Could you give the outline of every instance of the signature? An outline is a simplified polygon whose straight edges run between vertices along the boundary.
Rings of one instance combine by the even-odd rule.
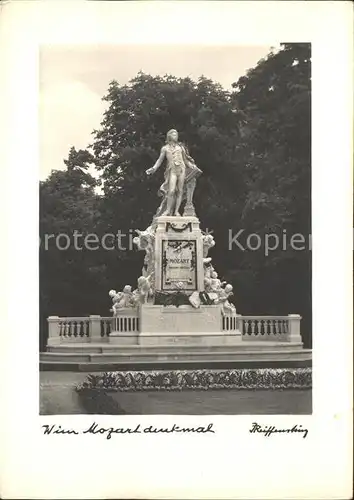
[[[265,437],[269,437],[273,434],[280,433],[290,434],[297,433],[301,433],[303,438],[306,438],[308,433],[308,429],[302,428],[301,424],[299,425],[295,424],[292,428],[277,428],[274,426],[263,426],[255,422],[254,422],[249,432],[252,433],[262,433]]]

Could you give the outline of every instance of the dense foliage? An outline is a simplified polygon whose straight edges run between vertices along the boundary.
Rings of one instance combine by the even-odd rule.
[[[42,349],[45,337],[45,317],[52,314],[63,315],[109,314],[110,302],[106,291],[112,288],[118,289],[127,283],[134,284],[142,266],[142,254],[133,250],[58,250],[53,243],[43,247],[44,234],[78,233],[116,234],[118,230],[128,235],[122,240],[124,248],[130,249],[132,230],[147,228],[159,202],[156,195],[162,176],[162,170],[151,178],[146,178],[145,171],[155,162],[167,130],[173,127],[181,131],[180,137],[203,172],[195,194],[195,206],[203,228],[213,230],[216,243],[211,255],[221,277],[233,283],[235,291],[235,303],[239,312],[246,314],[279,314],[298,313],[303,316],[302,330],[307,346],[311,341],[311,256],[309,252],[311,171],[310,105],[311,91],[309,44],[283,44],[281,51],[271,53],[254,68],[234,83],[231,93],[203,76],[196,83],[189,78],[155,77],[140,73],[126,86],[112,81],[104,99],[108,105],[100,129],[93,132],[93,142],[86,151],[70,149],[65,171],[54,171],[40,187],[41,212],[40,231],[42,242],[40,254],[41,288]],[[237,240],[244,248],[249,234],[256,232],[262,243],[258,250],[242,249],[231,241],[239,230],[243,230]],[[264,240],[268,233],[279,235],[280,247],[265,254]],[[296,232],[304,236],[303,250],[296,250],[288,243]],[[98,182],[87,171],[90,164],[96,168],[99,175]],[[95,195],[95,186],[102,183],[103,195]],[[250,246],[256,247],[257,237],[249,239]]]

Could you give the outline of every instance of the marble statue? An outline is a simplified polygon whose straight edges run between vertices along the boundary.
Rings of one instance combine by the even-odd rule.
[[[211,305],[219,305],[222,315],[236,314],[235,306],[228,299],[233,293],[232,285],[220,280],[217,273],[212,264],[212,258],[208,256],[209,250],[215,246],[215,241],[212,234],[203,232],[199,229],[199,222],[196,217],[193,205],[193,196],[197,178],[201,175],[202,171],[198,168],[186,148],[178,139],[178,133],[174,128],[167,132],[165,145],[161,148],[160,156],[152,167],[145,171],[148,176],[153,174],[166,162],[164,181],[160,187],[159,191],[162,201],[150,225],[144,230],[137,230],[133,241],[137,248],[145,252],[142,274],[138,279],[136,289],[132,292],[131,287],[127,286],[118,294],[114,296],[114,309],[118,315],[120,307],[140,307],[140,305],[154,305],[156,299],[158,304],[179,306],[169,299],[174,297],[179,300],[183,296],[186,301],[180,304],[189,304],[195,309]],[[197,244],[193,262],[199,266],[195,288],[188,289],[189,282],[186,278],[186,262],[178,262],[179,256],[170,256],[167,252],[163,253],[163,241],[174,240],[174,233],[177,240],[190,242],[194,240]],[[168,220],[162,220],[161,216],[180,217],[181,205],[185,202],[183,216],[188,220],[174,223]],[[164,273],[170,273],[168,289],[164,288]],[[174,259],[173,266],[168,267],[165,261]],[[188,217],[194,219],[191,223]]]
[[[126,308],[135,308],[141,304],[145,304],[152,298],[153,294],[150,281],[150,276],[140,276],[137,281],[137,288],[133,291],[131,285],[125,285],[122,291],[117,293],[115,290],[110,290],[108,295],[112,298],[113,305],[110,311],[113,312],[113,316],[118,316],[121,309]]]
[[[150,277],[148,276],[140,276],[137,281],[138,288],[135,292],[137,299],[139,304],[143,304],[147,303],[151,295],[151,290]]]
[[[132,302],[132,287],[129,285],[125,285],[122,292],[123,295],[122,299],[123,307],[130,307],[133,305]]]
[[[236,309],[234,305],[235,304],[230,303],[228,299],[232,294],[233,296],[233,288],[231,284],[226,284],[225,287],[220,289],[218,299],[214,302],[222,305],[222,313],[225,315],[232,315],[236,314]]]
[[[137,236],[133,238],[133,242],[139,250],[145,250],[144,265],[142,272],[142,276],[149,276],[150,283],[153,288],[154,274],[154,241],[155,237],[154,232],[151,225],[145,231],[136,230]]]
[[[123,291],[117,293],[115,290],[109,290],[109,296],[111,297],[113,305],[110,311],[113,312],[113,316],[117,316],[119,314],[119,310],[123,308],[131,307],[135,307],[132,289],[131,285],[126,285],[123,289]]]
[[[196,181],[202,172],[196,165],[192,157],[189,156],[186,146],[178,141],[178,132],[174,129],[167,131],[166,143],[162,148],[158,159],[154,165],[146,171],[147,175],[154,174],[166,159],[167,164],[164,176],[164,181],[160,188],[159,193],[163,199],[154,217],[165,215],[172,216],[180,216],[179,212],[182,201],[186,200],[183,216],[195,216],[193,201],[193,197]]]
[[[215,245],[215,241],[212,235],[213,234],[207,233],[209,234],[203,234],[203,257],[206,258],[207,258],[210,248],[214,247]],[[208,259],[210,259],[209,261],[210,263],[211,258]]]
[[[113,305],[112,304],[112,309],[109,310],[112,312],[113,312],[113,316],[117,316],[119,313],[119,308],[120,310],[123,306],[124,308],[122,301],[123,297],[123,293],[121,292],[118,293],[114,290],[110,290],[109,292],[109,296],[111,297]]]
[[[211,275],[211,279],[210,277],[211,283],[211,287],[212,291],[218,292],[221,288],[222,286],[226,285],[226,282],[224,280],[222,283],[218,277],[218,273],[214,270],[212,270]]]

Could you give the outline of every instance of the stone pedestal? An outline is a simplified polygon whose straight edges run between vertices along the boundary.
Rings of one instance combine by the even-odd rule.
[[[121,332],[114,331],[110,333],[109,338],[109,343],[123,346],[128,345],[137,345],[138,343],[139,332],[125,332],[123,333]]]
[[[167,345],[171,344],[176,345],[202,345],[206,346],[221,345],[235,345],[241,342],[241,332],[236,330],[231,332],[223,331],[221,309],[220,305],[202,306],[197,309],[187,305],[183,305],[178,307],[172,306],[144,305],[140,311],[140,332],[138,341],[140,345]]]
[[[160,292],[173,292],[179,289],[187,293],[204,290],[203,255],[203,246],[202,233],[199,227],[199,222],[198,218],[191,216],[178,217],[174,216],[160,216],[153,221],[156,225],[155,242],[155,291]]]
[[[171,306],[147,305],[142,305],[140,312],[140,334],[147,335],[157,335],[161,334],[166,335],[195,335],[222,334],[222,319],[220,306],[216,305],[210,306],[202,306],[196,309],[188,305],[183,305],[179,307]]]

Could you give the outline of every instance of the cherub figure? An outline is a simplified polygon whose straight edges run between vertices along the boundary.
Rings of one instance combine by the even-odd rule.
[[[208,233],[208,234],[203,235],[203,257],[206,258],[210,249],[211,248],[215,246],[215,242],[213,237],[212,234]]]
[[[137,292],[136,295],[140,304],[144,304],[147,302],[151,292],[151,288],[150,277],[140,276],[137,281],[138,289],[134,292]]]
[[[111,297],[113,304],[111,309],[109,310],[114,313],[112,314],[115,316],[117,316],[119,311],[123,306],[122,301],[123,297],[123,293],[122,292],[118,292],[118,293],[114,290],[110,290],[109,292],[109,296]]]
[[[144,250],[145,252],[143,274],[143,276],[151,275],[154,269],[154,234],[153,230],[150,225],[145,231],[136,230],[138,236],[133,238],[133,243],[137,246],[139,250]]]
[[[132,287],[129,285],[125,285],[122,292],[123,296],[121,302],[123,303],[123,307],[130,307],[133,305],[132,296]]]
[[[222,306],[222,312],[224,315],[231,314],[236,314],[236,309],[234,305],[235,304],[230,303],[228,299],[232,294],[233,296],[233,286],[230,284],[226,284],[225,287],[220,290],[218,299],[217,299],[216,303],[220,303]]]

